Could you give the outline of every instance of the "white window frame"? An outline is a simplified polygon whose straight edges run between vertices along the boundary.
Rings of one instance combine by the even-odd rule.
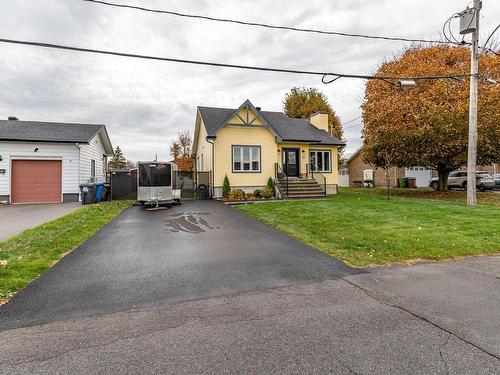
[[[232,145],[231,151],[231,155],[232,173],[261,173],[261,146],[255,145]],[[243,164],[245,163],[244,156],[244,149],[249,149],[248,153],[249,157],[248,161],[250,169],[245,171],[243,168]],[[240,154],[240,169],[235,169],[235,153],[238,147],[239,148]],[[253,165],[254,161],[258,163],[258,169],[253,169]],[[255,150],[258,150],[258,157],[254,157]]]
[[[90,174],[90,180],[93,182],[97,181],[96,180],[96,163],[94,159],[91,159]]]
[[[331,173],[332,169],[332,167],[331,150],[309,150],[309,162],[311,170],[311,171],[315,172],[326,173]],[[323,163],[322,164],[322,170],[318,170],[317,166],[318,156],[319,155],[321,155]],[[311,158],[312,154],[316,154],[314,169],[312,167]],[[329,167],[326,171],[324,167],[326,158],[327,156],[328,160],[328,167]]]

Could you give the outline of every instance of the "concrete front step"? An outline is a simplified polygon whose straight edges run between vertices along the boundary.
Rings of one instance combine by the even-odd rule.
[[[316,184],[314,185],[303,185],[305,186],[299,185],[301,186],[295,185],[288,185],[288,187],[291,191],[293,189],[295,190],[299,190],[306,189],[304,190],[313,189],[322,189],[322,187],[320,185]],[[279,185],[285,187],[286,187],[286,183],[285,185]]]
[[[312,179],[296,179],[288,180],[288,194],[283,198],[288,199],[308,199],[323,198],[325,197],[323,187],[318,184],[316,180]],[[278,184],[282,191],[286,190],[287,184],[287,180],[277,180]]]
[[[289,179],[288,182],[290,184],[317,184],[317,181],[313,179]],[[282,183],[286,183],[286,180],[278,180],[278,182]]]
[[[303,188],[316,187],[321,185],[317,184],[288,184],[288,187],[293,188]],[[278,185],[282,186],[287,186],[287,184],[285,183],[281,184]]]
[[[315,181],[311,181],[313,182],[290,182],[289,181],[288,186],[293,186],[300,187],[305,186],[303,187],[312,186],[319,186],[319,184]],[[278,184],[282,185],[280,186],[285,186],[287,185],[286,181],[279,181]]]

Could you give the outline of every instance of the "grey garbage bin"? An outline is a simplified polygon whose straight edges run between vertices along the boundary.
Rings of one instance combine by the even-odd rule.
[[[82,204],[83,205],[92,204],[96,202],[96,187],[95,183],[85,183],[80,185],[81,200]]]

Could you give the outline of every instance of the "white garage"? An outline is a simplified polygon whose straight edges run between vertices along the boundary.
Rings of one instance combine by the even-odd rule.
[[[79,184],[93,181],[104,181],[107,158],[113,154],[112,146],[104,125],[62,123],[30,121],[20,121],[14,118],[7,120],[0,120],[0,201],[5,201],[12,204],[73,202],[79,200]]]
[[[416,179],[416,187],[429,187],[429,184],[432,177],[432,172],[431,170],[421,166],[412,166],[414,167],[405,168],[405,177],[412,177]]]

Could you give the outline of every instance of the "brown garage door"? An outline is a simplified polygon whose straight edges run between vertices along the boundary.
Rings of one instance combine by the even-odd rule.
[[[46,203],[61,202],[62,190],[62,164],[60,160],[12,160],[12,166],[11,189],[11,203]]]

